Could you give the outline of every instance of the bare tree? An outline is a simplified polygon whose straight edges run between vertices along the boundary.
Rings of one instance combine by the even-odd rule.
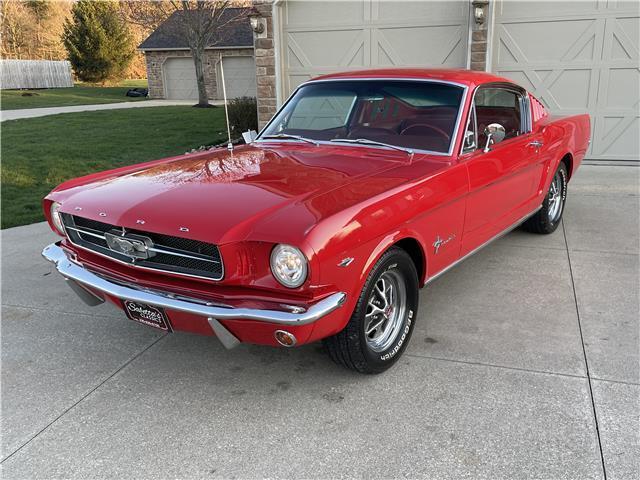
[[[0,0],[0,54],[2,58],[21,59],[34,59],[61,60],[66,58],[66,53],[61,38],[65,19],[69,17],[72,1],[29,0]]]
[[[222,40],[221,32],[233,24],[243,19],[246,14],[244,10],[228,10],[238,3],[228,0],[167,0],[163,1],[148,1],[122,2],[126,17],[132,22],[150,28],[156,28],[171,16],[176,15],[175,26],[180,30],[176,33],[184,36],[194,60],[199,99],[197,106],[204,107],[209,106],[205,80],[204,64],[205,50],[217,44]]]

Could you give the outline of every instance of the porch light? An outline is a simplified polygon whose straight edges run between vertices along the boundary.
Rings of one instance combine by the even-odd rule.
[[[252,9],[248,15],[250,23],[252,29],[256,34],[260,34],[264,32],[265,28],[262,22],[262,16],[257,10]]]
[[[472,3],[474,18],[476,24],[480,25],[484,23],[486,18],[485,9],[488,4],[488,0],[474,0]]]

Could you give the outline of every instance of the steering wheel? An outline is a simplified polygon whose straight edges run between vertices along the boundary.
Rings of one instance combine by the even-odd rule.
[[[408,131],[412,129],[419,128],[426,128],[436,132],[439,136],[443,137],[446,143],[449,143],[450,139],[450,135],[443,130],[439,128],[432,125],[426,124],[413,124],[403,129],[400,133],[400,135],[406,135]]]

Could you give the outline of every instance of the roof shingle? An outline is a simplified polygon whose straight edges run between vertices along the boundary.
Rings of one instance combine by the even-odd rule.
[[[238,16],[243,17],[238,20],[230,23],[222,27],[214,36],[208,48],[233,47],[253,47],[253,34],[248,17],[244,14],[251,10],[247,8],[227,8],[223,13],[221,17],[221,23],[225,22],[229,19]],[[183,24],[180,17],[185,13],[177,10],[137,47],[141,50],[183,49],[189,50]]]

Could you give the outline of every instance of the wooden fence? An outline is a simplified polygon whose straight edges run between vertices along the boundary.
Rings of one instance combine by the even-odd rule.
[[[0,60],[0,88],[5,89],[25,89],[54,88],[73,87],[72,73],[70,63],[66,61],[32,60]]]

